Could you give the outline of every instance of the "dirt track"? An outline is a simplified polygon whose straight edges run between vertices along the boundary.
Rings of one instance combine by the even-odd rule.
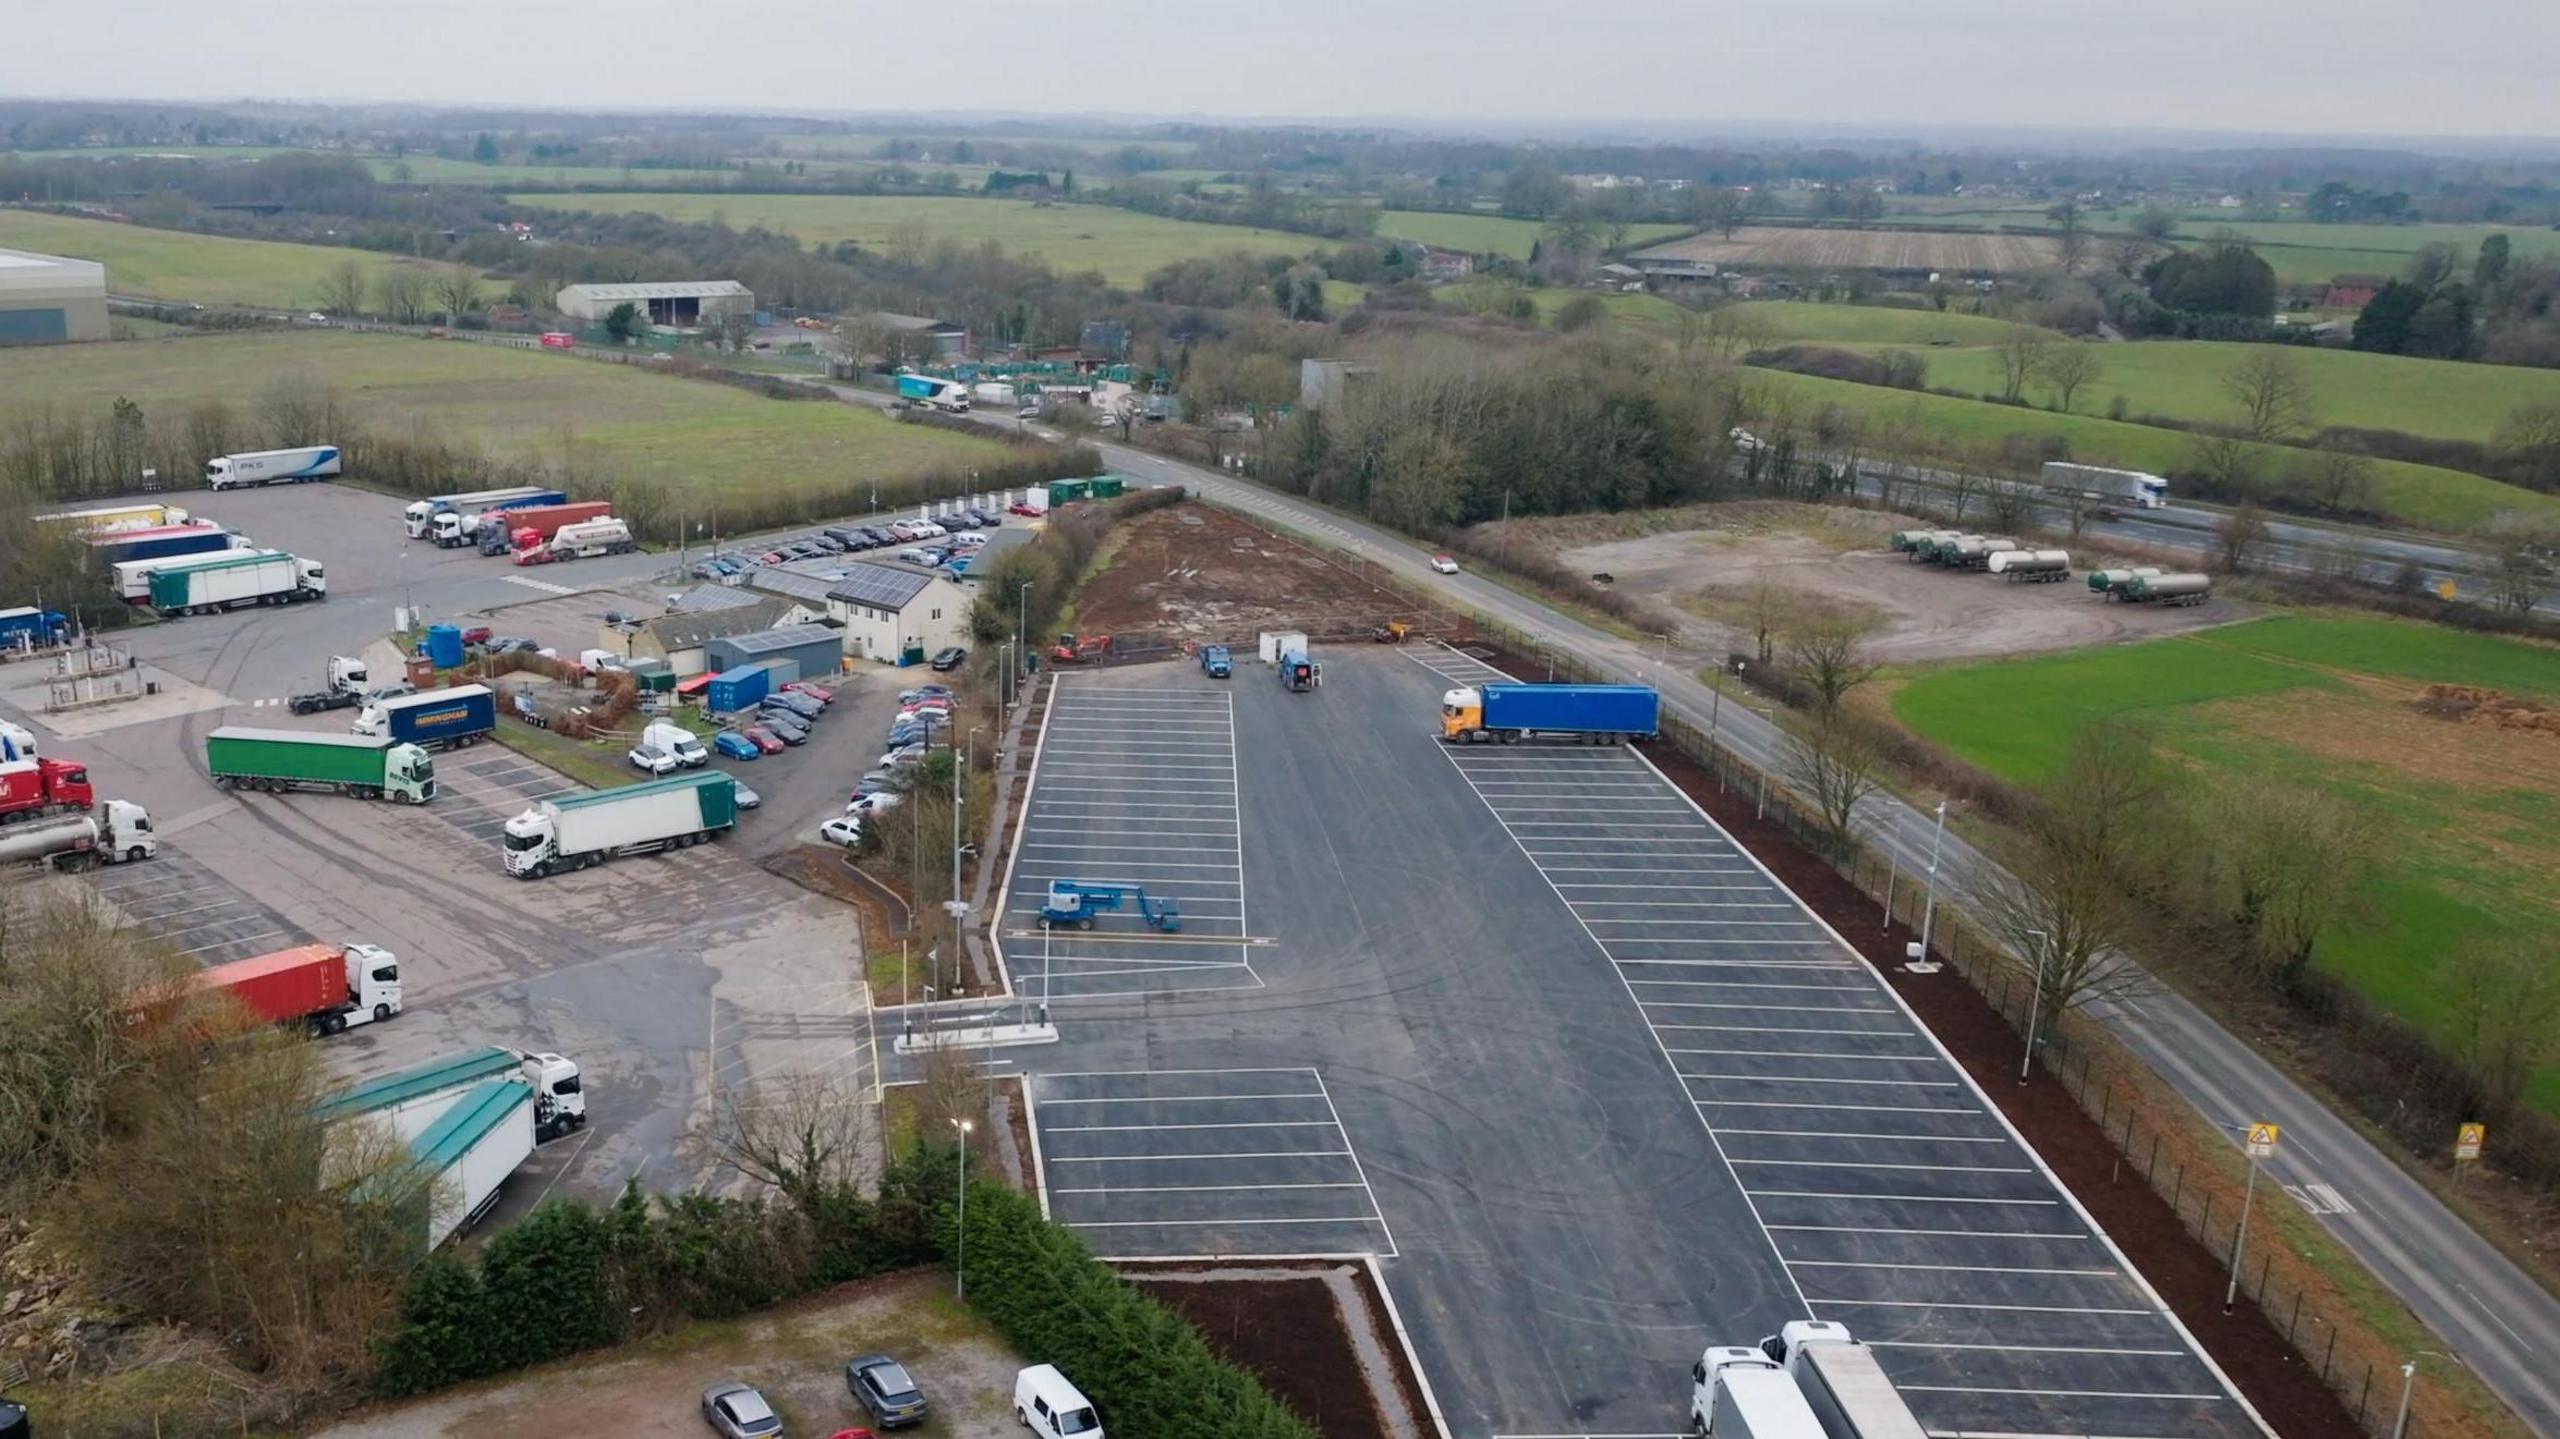
[[[1370,627],[1387,618],[1425,619],[1407,600],[1372,583],[1354,561],[1337,561],[1215,506],[1187,503],[1144,515],[1114,534],[1109,566],[1096,572],[1079,593],[1074,622],[1079,632],[1112,633],[1122,654],[1205,643],[1250,647],[1261,630],[1298,630],[1320,641],[1365,637]]]

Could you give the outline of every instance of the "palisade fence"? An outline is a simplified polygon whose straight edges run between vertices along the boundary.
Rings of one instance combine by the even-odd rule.
[[[2037,1027],[2038,1060],[2118,1149],[2117,1181],[2137,1177],[2174,1211],[2181,1224],[2228,1271],[2241,1223],[2247,1163],[2234,1144],[2093,1021],[2073,1012],[2057,1018],[2047,1009]],[[2276,1207],[2297,1204],[2279,1185],[2261,1175],[2239,1289],[2375,1439],[2394,1439],[2404,1364],[2411,1358],[2357,1312],[2315,1262],[2286,1240]],[[1812,855],[1828,856],[1829,831],[1778,775],[1765,771],[1681,718],[1665,714],[1660,741],[1746,797]],[[2024,1040],[2032,983],[2030,971],[1991,935],[1949,905],[1940,905],[1931,931],[1932,952],[1965,978]],[[2442,1439],[2512,1432],[2501,1412],[2482,1413],[2453,1393],[2422,1364],[2401,1439]],[[1876,924],[1919,927],[1925,897],[1911,875],[1863,851],[1833,866],[1878,905]],[[1521,679],[1614,683],[1571,652],[1480,614],[1473,622],[1484,638],[1538,667]]]

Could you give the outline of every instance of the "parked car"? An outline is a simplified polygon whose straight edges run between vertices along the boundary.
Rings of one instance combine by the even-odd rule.
[[[845,1372],[848,1389],[883,1429],[923,1423],[928,1414],[928,1401],[902,1364],[887,1354],[871,1354],[848,1361]]]
[[[750,1385],[734,1380],[712,1385],[703,1392],[701,1404],[705,1421],[724,1439],[776,1439],[783,1433],[783,1422],[761,1393]]]
[[[1459,572],[1459,566],[1452,556],[1444,554],[1434,555],[1430,563],[1430,568],[1437,573],[1446,574],[1455,574]]]
[[[947,699],[954,693],[949,686],[933,683],[928,683],[901,690],[898,697],[902,704],[911,703],[921,698],[936,697]]]
[[[901,542],[911,541],[921,536],[915,521],[895,521],[887,527],[892,537]]]
[[[761,796],[745,783],[733,781],[734,802],[737,808],[744,810],[760,808]]]
[[[983,548],[987,542],[987,538],[983,533],[969,532],[954,537],[953,548],[955,552],[973,553]]]
[[[723,731],[715,736],[712,742],[714,749],[723,756],[744,760],[753,760],[761,756],[762,751],[756,743],[745,735],[736,731]]]
[[[844,553],[847,548],[844,542],[829,535],[821,534],[810,539],[807,543],[822,554],[833,555]]]
[[[1008,507],[1008,512],[1017,515],[1038,518],[1044,511],[1026,502],[1018,502]]]
[[[982,523],[975,511],[963,509],[945,517],[948,522],[947,528],[962,531],[975,529]]]
[[[787,746],[797,746],[806,743],[810,736],[810,729],[795,717],[785,714],[765,714],[761,720],[761,726],[780,738]]]
[[[831,704],[836,696],[835,689],[812,680],[803,679],[788,682],[782,687],[785,692],[807,695],[823,705]]]
[[[882,790],[860,795],[848,801],[845,813],[869,818],[876,816],[896,807],[903,801],[903,794],[894,791]]]
[[[861,842],[863,833],[861,822],[857,817],[848,816],[825,821],[820,827],[820,837],[829,842],[849,848],[858,846]]]
[[[902,792],[904,787],[899,776],[885,769],[869,771],[856,781],[847,800],[857,800],[869,794],[897,791]]]
[[[768,695],[761,703],[768,707],[782,709],[806,719],[813,720],[823,713],[825,705],[813,697],[785,691]]]
[[[922,520],[913,522],[917,538],[932,539],[945,537],[949,532],[944,526],[934,521]]]
[[[876,768],[899,772],[921,763],[926,753],[925,747],[920,744],[894,745],[881,756],[876,763]]]
[[[1004,511],[996,509],[979,510],[986,528],[993,528],[1000,527],[1003,522]]]
[[[761,724],[749,724],[737,731],[763,754],[780,753],[786,746],[780,737],[772,730]]]
[[[492,637],[492,629],[487,626],[474,626],[462,630],[462,639],[465,645],[486,645]]]
[[[656,746],[643,744],[628,751],[627,758],[631,764],[655,776],[661,776],[674,772],[678,767],[678,761],[672,753]]]
[[[376,704],[389,700],[411,696],[417,693],[416,686],[404,680],[388,682],[365,690],[362,695],[366,702]]]
[[[766,566],[779,565],[789,556],[779,548],[765,552],[758,557],[756,563]]]
[[[715,581],[725,578],[729,571],[710,561],[699,561],[690,566],[688,572],[695,578],[707,581]]]
[[[965,647],[953,646],[944,649],[934,655],[930,662],[931,668],[938,672],[947,672],[957,668],[966,661],[967,651]]]

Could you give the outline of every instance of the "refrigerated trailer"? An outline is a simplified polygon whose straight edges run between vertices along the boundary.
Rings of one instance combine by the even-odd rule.
[[[640,784],[542,800],[506,822],[503,841],[506,870],[524,880],[561,870],[587,867],[621,855],[680,848],[712,839],[734,827],[737,813],[735,780],[725,772],[708,770]]]
[[[285,604],[326,598],[325,573],[321,564],[278,551],[247,551],[151,572],[147,604],[164,618],[184,614],[210,614],[243,606]]]
[[[334,445],[319,445],[213,457],[206,462],[205,477],[208,487],[215,491],[280,483],[300,483],[335,477],[341,473],[341,450]]]

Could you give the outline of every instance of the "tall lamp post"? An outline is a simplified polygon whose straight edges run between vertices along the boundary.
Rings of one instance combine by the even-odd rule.
[[[1908,968],[1915,973],[1933,973],[1934,963],[1927,958],[1933,931],[1935,887],[1948,802],[1942,799],[1935,808],[1936,821],[1927,873],[1923,923],[1920,938],[1907,949]]]
[[[2439,1351],[2419,1350],[2401,1368],[2404,1382],[2390,1439],[2404,1439],[2410,1412],[2419,1358],[2436,1357],[2459,1363],[2457,1357]]]
[[[1765,763],[1759,766],[1759,783],[1755,817],[1765,820],[1769,765]],[[1781,734],[1774,718],[1774,707],[1751,706],[1769,722],[1774,734]],[[1769,758],[1773,763],[1777,755],[1774,743]]]
[[[974,1128],[972,1121],[964,1117],[951,1121],[960,1134],[959,1149],[958,1223],[959,1233],[955,1263],[955,1298],[965,1298],[965,1233],[966,1163],[970,1137]]]
[[[2031,989],[2030,1016],[2018,1082],[2023,1085],[2029,1082],[2036,1037],[2045,954],[2050,945],[2050,938],[2045,930],[2027,930],[2037,941],[2036,961]]]

